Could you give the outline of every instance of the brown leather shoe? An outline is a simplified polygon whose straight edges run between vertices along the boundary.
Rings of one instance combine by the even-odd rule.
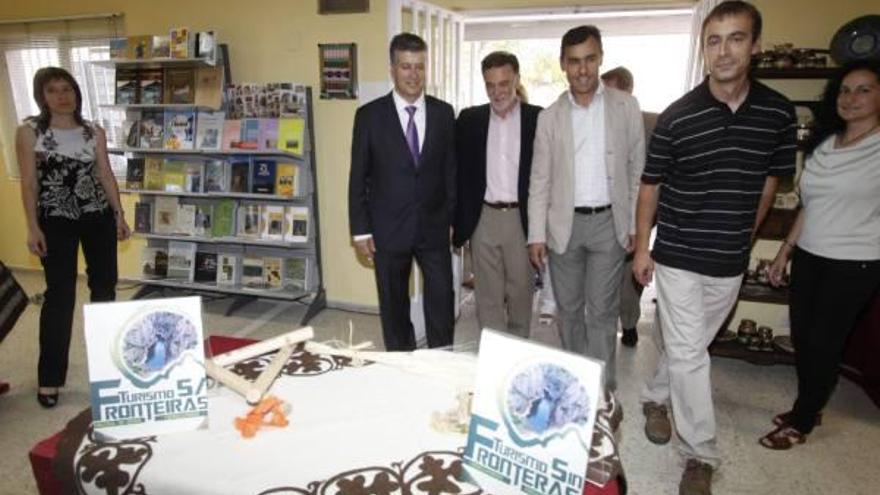
[[[668,443],[671,438],[671,425],[668,416],[668,411],[666,406],[652,402],[645,402],[643,405],[643,412],[646,418],[645,427],[645,432],[646,436],[652,443],[660,445]]]
[[[695,459],[688,459],[681,480],[679,487],[679,495],[711,495],[711,482],[713,471],[713,466],[699,461]]]

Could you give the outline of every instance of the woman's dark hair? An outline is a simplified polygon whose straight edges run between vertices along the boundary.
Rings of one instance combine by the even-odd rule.
[[[837,101],[844,77],[857,70],[865,70],[872,73],[880,84],[880,59],[863,59],[850,62],[839,68],[829,80],[824,90],[821,100],[815,108],[815,117],[816,125],[811,137],[806,146],[806,153],[811,154],[817,146],[830,136],[843,132],[847,125],[837,112]]]
[[[30,120],[34,120],[37,124],[37,128],[41,133],[46,132],[50,124],[52,115],[45,97],[45,89],[48,84],[53,81],[61,80],[69,83],[75,93],[76,99],[76,105],[73,117],[76,123],[84,128],[88,133],[90,130],[82,116],[82,95],[81,90],[76,80],[67,70],[57,67],[43,67],[35,73],[33,83],[33,92],[34,98],[41,112],[36,116],[29,117]]]

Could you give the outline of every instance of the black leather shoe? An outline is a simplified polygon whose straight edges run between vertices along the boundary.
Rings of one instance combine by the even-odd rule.
[[[47,409],[55,407],[57,405],[59,396],[58,392],[51,394],[44,394],[37,392],[37,400],[42,407]]]
[[[635,328],[631,328],[627,329],[626,328],[622,330],[621,343],[625,346],[629,347],[633,347],[637,344],[638,340],[638,336],[637,332]]]

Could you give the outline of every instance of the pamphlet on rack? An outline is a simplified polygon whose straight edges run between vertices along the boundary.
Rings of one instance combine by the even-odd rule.
[[[502,494],[506,493],[579,495],[583,492],[602,380],[603,366],[601,362],[490,330],[482,330],[478,366],[471,418],[464,456],[466,471],[485,493]]]
[[[203,334],[201,316],[201,300],[198,296],[121,302],[88,304],[84,306],[85,335],[87,351],[93,424],[96,433],[119,439],[158,435],[207,427],[208,418],[207,384],[204,366]]]

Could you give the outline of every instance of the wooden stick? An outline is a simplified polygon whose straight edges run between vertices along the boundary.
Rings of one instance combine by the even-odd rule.
[[[294,346],[299,343],[312,339],[314,336],[313,328],[309,326],[275,337],[268,339],[215,356],[213,360],[216,365],[223,367],[263,354],[279,349],[285,346]]]
[[[211,359],[205,359],[205,369],[207,374],[231,390],[243,396],[248,403],[257,403],[262,395],[258,390],[254,388],[253,384],[242,377],[219,365]]]
[[[264,396],[286,363],[295,349],[295,345],[288,345],[281,348],[275,356],[269,366],[264,369],[252,386],[257,392],[261,398]]]

